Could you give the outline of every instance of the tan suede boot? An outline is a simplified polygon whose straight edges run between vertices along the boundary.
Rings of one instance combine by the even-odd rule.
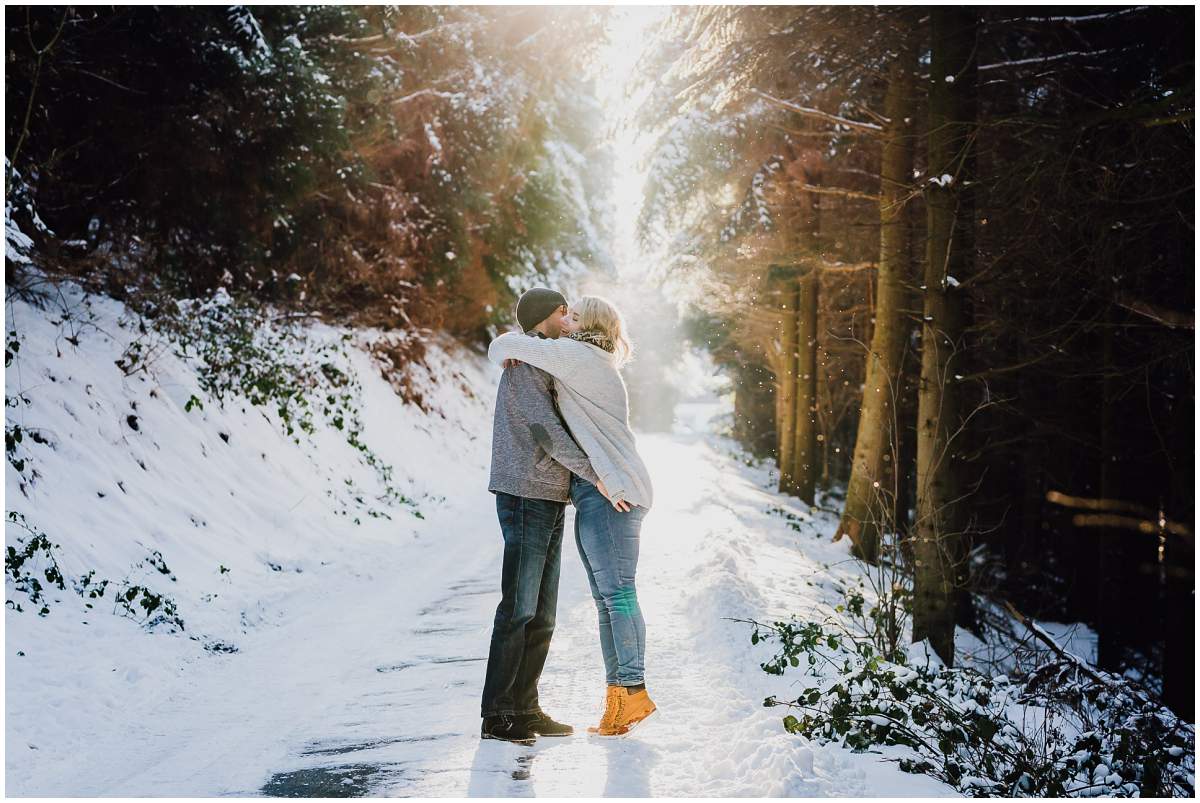
[[[603,718],[596,732],[597,736],[625,736],[637,725],[649,718],[657,709],[645,689],[631,694],[624,686],[610,687],[609,708],[613,710],[613,716]]]
[[[598,734],[602,729],[611,728],[611,723],[616,719],[619,704],[617,701],[618,694],[623,691],[623,687],[616,685],[608,685],[606,692],[605,706],[599,726],[594,726],[588,727],[587,732],[590,734]]]

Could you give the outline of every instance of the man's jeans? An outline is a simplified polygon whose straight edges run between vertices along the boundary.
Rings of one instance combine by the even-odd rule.
[[[598,613],[600,643],[605,668],[606,684],[628,686],[644,683],[645,624],[636,594],[635,579],[639,552],[640,528],[648,509],[632,504],[628,512],[617,511],[594,485],[573,475],[571,486],[572,501],[576,508],[575,527],[576,542],[585,568]]]
[[[536,713],[539,709],[537,686],[547,655],[554,628],[561,561],[561,548],[565,517],[565,503],[521,497],[496,492],[496,505],[504,543],[501,587],[502,598],[495,615],[481,706],[482,717]]]

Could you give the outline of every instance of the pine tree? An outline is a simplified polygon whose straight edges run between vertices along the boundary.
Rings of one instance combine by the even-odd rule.
[[[913,640],[927,639],[945,664],[953,666],[956,605],[967,580],[966,518],[962,501],[965,468],[961,386],[955,377],[964,364],[962,281],[971,274],[974,257],[974,209],[973,205],[977,23],[973,9],[939,7],[931,10],[931,37],[929,151],[930,178],[926,188],[927,230],[923,325],[921,335],[921,374],[917,431],[917,513],[914,545]]]
[[[907,338],[906,287],[911,283],[910,226],[907,213],[914,144],[913,119],[917,45],[915,32],[901,28],[898,54],[889,67],[887,92],[885,97],[880,190],[880,253],[877,274],[877,291],[873,311],[874,322],[846,502],[836,538],[848,533],[858,555],[869,562],[877,561],[881,528],[898,527],[896,503],[900,493],[898,430],[900,423],[897,405],[901,390],[901,356]]]

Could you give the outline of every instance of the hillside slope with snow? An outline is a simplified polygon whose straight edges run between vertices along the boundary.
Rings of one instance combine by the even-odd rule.
[[[6,467],[6,509],[22,517],[6,524],[6,544],[19,550],[34,532],[45,533],[65,582],[63,591],[41,578],[49,611],[45,616],[6,578],[7,791],[22,794],[89,788],[76,772],[113,731],[162,737],[153,713],[180,680],[219,664],[241,661],[246,644],[288,622],[296,601],[372,592],[377,567],[403,561],[421,540],[445,539],[463,477],[486,477],[486,445],[490,437],[492,367],[478,357],[446,345],[430,348],[427,369],[412,370],[409,383],[431,400],[434,412],[401,402],[366,350],[349,347],[350,366],[363,383],[359,407],[367,444],[395,470],[395,485],[413,503],[359,505],[354,498],[378,487],[378,476],[339,431],[320,427],[300,444],[291,440],[274,411],[236,399],[187,408],[192,396],[204,397],[194,364],[179,359],[160,342],[147,368],[127,376],[117,364],[140,333],[123,304],[64,285],[43,309],[20,301],[8,304],[8,330],[17,332],[18,350],[6,372],[7,426],[25,431]],[[183,631],[166,622],[148,628],[139,595],[126,612],[115,600],[117,590],[139,586],[174,603]],[[91,587],[109,579],[105,595],[93,599],[72,589],[91,571]],[[22,568],[39,576],[50,563],[43,549]],[[312,331],[313,340],[336,340],[342,333],[320,325]],[[355,334],[365,343],[377,332]]]

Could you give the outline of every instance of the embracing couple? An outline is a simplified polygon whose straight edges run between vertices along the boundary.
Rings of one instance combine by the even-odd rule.
[[[570,306],[560,292],[536,287],[521,295],[515,311],[521,331],[500,335],[489,346],[489,359],[504,366],[495,410],[490,488],[494,494],[503,539],[502,598],[495,615],[482,700],[482,737],[527,743],[539,736],[570,736],[573,727],[553,720],[539,705],[537,687],[554,631],[566,503],[575,505],[575,539],[598,611],[600,648],[607,684],[604,713],[590,734],[621,737],[656,711],[644,685],[645,627],[635,587],[641,524],[652,502],[651,482],[629,426],[627,392],[619,370],[632,351],[618,310],[603,298],[586,295]]]

